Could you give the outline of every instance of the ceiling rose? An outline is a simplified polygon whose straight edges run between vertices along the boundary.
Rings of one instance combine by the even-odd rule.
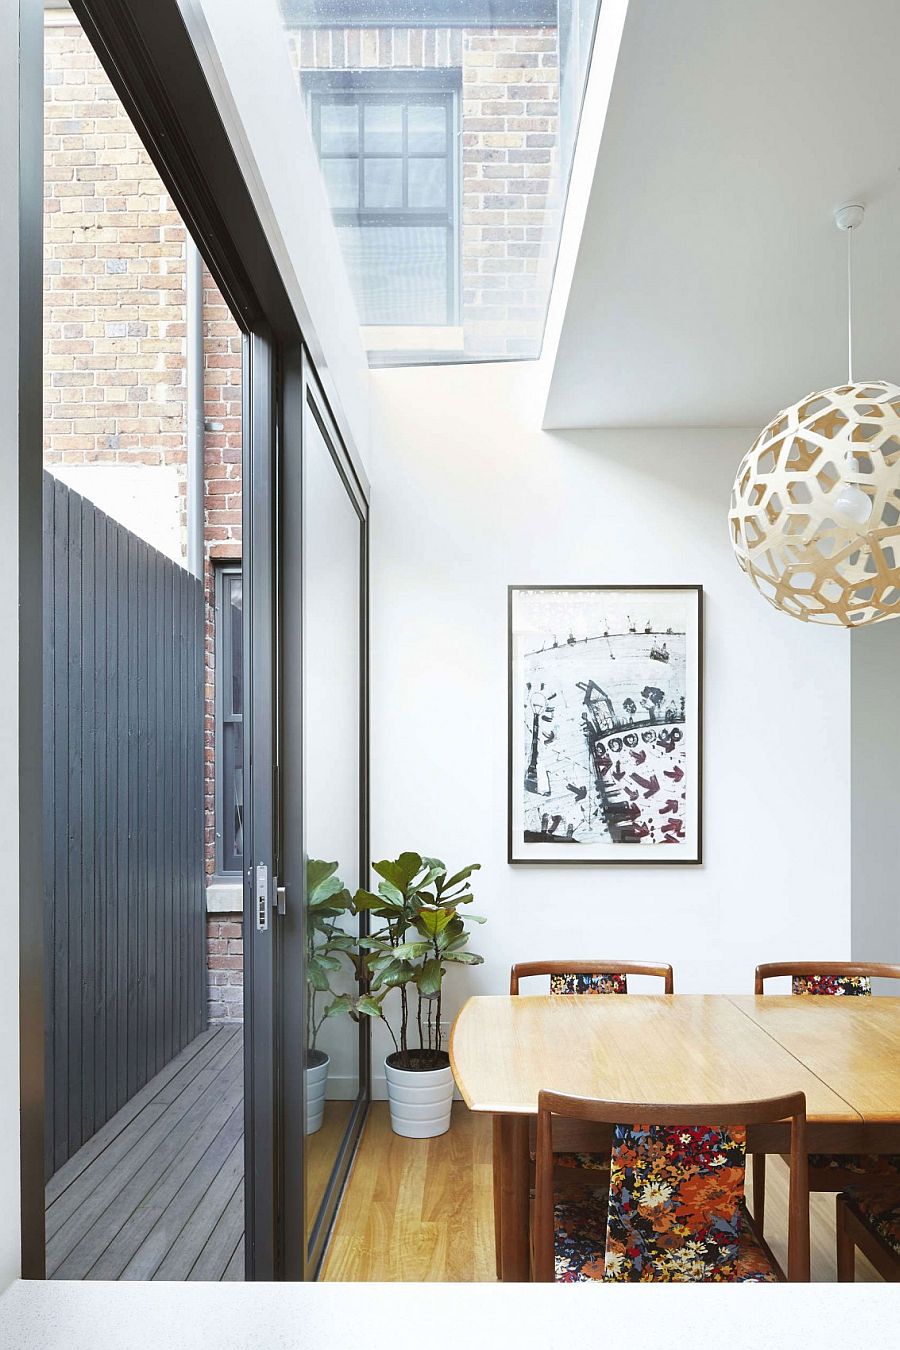
[[[848,378],[845,384],[813,393],[777,415],[762,431],[740,465],[732,492],[729,522],[733,547],[740,566],[770,603],[793,617],[810,622],[858,628],[900,614],[900,386],[882,381],[855,382],[852,371],[852,233],[862,222],[864,209],[855,203],[835,211],[835,222],[848,236]]]

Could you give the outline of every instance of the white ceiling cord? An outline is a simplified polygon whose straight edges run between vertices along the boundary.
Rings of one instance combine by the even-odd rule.
[[[865,212],[863,206],[857,203],[851,203],[838,208],[834,213],[835,225],[847,233],[847,332],[848,354],[848,384],[853,384],[853,251],[852,238],[854,230],[859,228],[863,221]]]
[[[854,228],[851,224],[847,229],[847,324],[848,362],[848,384],[853,384],[853,325],[852,321],[853,315],[853,247],[852,243]]]

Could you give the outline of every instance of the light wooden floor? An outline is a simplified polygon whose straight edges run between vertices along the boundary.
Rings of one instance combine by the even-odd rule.
[[[55,1279],[97,1279],[242,1280],[244,1276],[243,1147],[243,1064],[241,1027],[212,1026],[180,1053],[53,1175],[46,1189],[47,1269]]]
[[[493,1225],[490,1118],[469,1112],[461,1103],[454,1104],[452,1129],[444,1136],[426,1141],[404,1139],[391,1133],[387,1103],[373,1103],[323,1265],[321,1279],[333,1281],[493,1281],[495,1277]],[[835,1281],[834,1195],[818,1193],[811,1196],[811,1248],[812,1280],[820,1282]],[[786,1263],[787,1168],[780,1158],[772,1157],[767,1168],[766,1236],[783,1267]],[[876,1281],[880,1278],[865,1258],[857,1255],[857,1281]]]

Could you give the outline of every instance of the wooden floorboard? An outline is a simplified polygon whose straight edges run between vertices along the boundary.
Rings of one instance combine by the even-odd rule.
[[[183,1050],[57,1172],[47,1186],[47,1273],[55,1279],[243,1279],[243,1049],[241,1027],[214,1026]]]
[[[450,1132],[433,1140],[405,1139],[391,1133],[387,1104],[373,1103],[324,1260],[320,1278],[331,1281],[495,1281],[490,1117],[469,1112],[461,1102],[454,1105]],[[810,1197],[812,1280],[820,1282],[835,1281],[834,1195],[819,1193]],[[787,1169],[781,1159],[772,1157],[767,1167],[766,1236],[782,1266],[786,1265],[787,1209]],[[878,1275],[867,1260],[857,1254],[856,1281],[878,1281]]]

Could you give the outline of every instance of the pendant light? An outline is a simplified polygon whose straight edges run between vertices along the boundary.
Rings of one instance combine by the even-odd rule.
[[[853,203],[835,211],[835,224],[847,234],[848,330],[848,376],[846,384],[816,392],[778,414],[761,432],[739,467],[732,493],[729,520],[733,548],[740,565],[763,596],[784,612],[803,621],[857,627],[900,615],[900,386],[882,381],[856,382],[853,373],[852,310],[852,240],[864,217],[864,207]]]

